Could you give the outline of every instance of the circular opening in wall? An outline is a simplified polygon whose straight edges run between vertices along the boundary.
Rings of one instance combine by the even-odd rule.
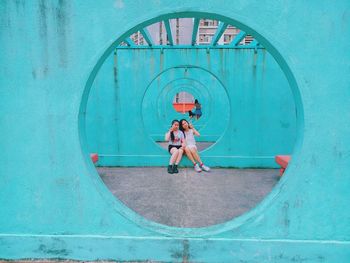
[[[173,100],[172,105],[175,111],[182,114],[188,114],[191,119],[195,114],[194,115],[195,109],[194,111],[195,105],[195,100],[194,96],[190,93],[185,91],[181,91],[177,93],[176,93]]]
[[[146,130],[154,141],[163,148],[168,151],[170,142],[165,137],[164,133],[171,127],[171,123],[175,120],[179,120],[179,128],[184,135],[186,142],[190,139],[186,137],[185,127],[181,123],[188,123],[188,127],[195,132],[195,139],[196,149],[200,152],[213,145],[223,133],[228,122],[228,114],[224,117],[227,121],[219,125],[214,129],[210,130],[209,126],[213,119],[212,116],[216,113],[215,104],[212,100],[212,97],[205,86],[192,79],[185,78],[185,75],[192,74],[196,74],[203,78],[209,74],[202,70],[197,68],[179,67],[181,68],[172,69],[159,76],[162,78],[170,77],[175,72],[179,71],[184,73],[183,78],[172,81],[170,84],[167,84],[163,91],[159,94],[157,102],[159,111],[157,118],[164,127],[155,127],[147,121],[144,124]],[[145,96],[144,101],[148,101],[149,97]],[[148,110],[143,112],[144,115],[148,115]],[[227,98],[225,103],[229,104]],[[151,86],[150,90],[154,90]],[[147,109],[150,107],[142,107]],[[158,134],[156,130],[158,128]]]
[[[177,17],[171,15],[162,17],[154,24],[144,23],[127,32],[105,53],[89,78],[81,109],[81,128],[86,135],[82,141],[88,152],[98,154],[97,170],[107,187],[117,199],[146,219],[169,226],[184,227],[203,227],[226,222],[252,209],[268,194],[279,180],[280,167],[275,161],[276,155],[291,156],[297,135],[297,113],[300,108],[296,87],[284,61],[272,47],[273,55],[253,36],[255,32],[246,28],[239,29],[232,20],[214,15],[205,19],[198,17],[188,18],[185,13]],[[179,135],[180,122],[177,126],[171,121],[182,117],[195,126],[203,139],[214,138],[216,143],[201,152],[198,148],[192,153],[193,161],[185,151],[190,144]],[[193,103],[198,100],[202,114],[198,119],[180,111],[174,110],[174,103],[181,103],[180,94],[191,94],[191,100],[183,103]],[[181,26],[185,27],[188,22],[188,39],[180,38]],[[117,206],[121,212],[135,218],[131,211],[124,207]],[[198,26],[198,35],[193,46],[192,30]],[[167,140],[166,146],[162,148],[154,142]],[[215,32],[207,33],[208,27]],[[191,111],[198,109],[195,104]],[[178,37],[176,32],[175,28],[179,28]]]
[[[141,106],[142,112],[142,118],[145,131],[153,141],[162,147],[167,153],[170,142],[166,139],[165,134],[170,128],[173,120],[180,121],[184,119],[192,125],[197,131],[195,138],[197,150],[200,152],[210,147],[213,147],[223,135],[229,124],[230,106],[229,97],[226,89],[218,77],[207,69],[197,65],[180,65],[172,67],[166,68],[153,78],[147,87],[143,97]],[[174,111],[174,100],[179,92],[187,92],[193,96],[193,102],[194,106],[190,112],[185,113]],[[174,52],[180,52],[181,50],[175,49],[162,52],[165,58],[170,54]],[[215,120],[220,118],[220,122]]]

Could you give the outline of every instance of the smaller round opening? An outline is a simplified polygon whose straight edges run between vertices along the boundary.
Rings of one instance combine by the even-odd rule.
[[[184,114],[188,113],[189,115],[189,117],[191,117],[195,115],[195,99],[193,95],[192,94],[185,91],[182,91],[175,94],[172,105],[176,112]]]
[[[206,149],[215,144],[218,138],[208,138],[208,133],[206,129],[207,122],[210,118],[211,107],[207,108],[206,109],[206,105],[210,106],[210,99],[204,100],[201,92],[206,93],[203,87],[200,88],[189,85],[181,85],[171,92],[167,93],[167,99],[165,100],[161,99],[162,103],[166,104],[164,114],[166,117],[163,122],[169,125],[165,120],[186,120],[189,125],[197,130],[202,133],[202,138],[197,138],[197,147],[198,151],[202,151]],[[157,144],[166,150],[168,150],[168,142],[164,141],[163,135],[161,139],[156,140]],[[186,67],[185,72],[189,71]],[[164,108],[161,105],[160,108]],[[166,130],[168,127],[166,125]],[[162,96],[159,97],[163,98]]]

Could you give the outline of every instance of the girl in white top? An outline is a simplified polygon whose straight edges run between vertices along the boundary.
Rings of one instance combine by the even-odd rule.
[[[200,134],[193,126],[193,125],[188,123],[187,120],[183,119],[180,122],[180,130],[184,133],[186,145],[185,150],[185,152],[187,156],[192,162],[194,164],[194,168],[197,172],[201,172],[203,170],[208,172],[210,169],[209,167],[204,165],[198,153],[197,147],[196,146],[196,142],[194,136],[200,136]]]

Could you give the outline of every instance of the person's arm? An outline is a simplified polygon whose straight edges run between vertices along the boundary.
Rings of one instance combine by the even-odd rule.
[[[168,132],[165,133],[165,141],[169,141],[170,139],[170,134],[172,130],[172,127],[171,127]]]
[[[165,141],[169,141],[170,137],[170,132],[169,131],[165,133]]]
[[[186,147],[186,143],[183,131],[182,133],[181,144],[184,151]]]
[[[191,127],[189,128],[193,130],[193,133],[194,135],[199,137],[200,135],[200,133],[193,127],[193,123],[192,125],[191,123],[189,127]]]

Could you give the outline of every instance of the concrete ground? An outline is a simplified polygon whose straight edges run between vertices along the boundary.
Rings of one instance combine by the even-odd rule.
[[[179,174],[168,174],[165,167],[109,168],[103,167],[97,169],[103,180],[112,193],[127,206],[146,218],[153,221],[170,226],[185,227],[200,227],[212,225],[224,222],[240,215],[256,206],[271,190],[278,180],[278,169],[212,169],[210,173],[203,172],[197,173],[191,168],[179,168]]]
[[[57,262],[64,263],[113,263],[111,262],[116,263],[162,263],[159,261],[126,261],[106,260],[99,260],[93,261],[79,260],[75,260],[55,259],[47,259],[43,260],[39,259],[28,259],[24,260],[0,260],[0,263],[34,263],[32,262],[39,263],[53,263]]]

